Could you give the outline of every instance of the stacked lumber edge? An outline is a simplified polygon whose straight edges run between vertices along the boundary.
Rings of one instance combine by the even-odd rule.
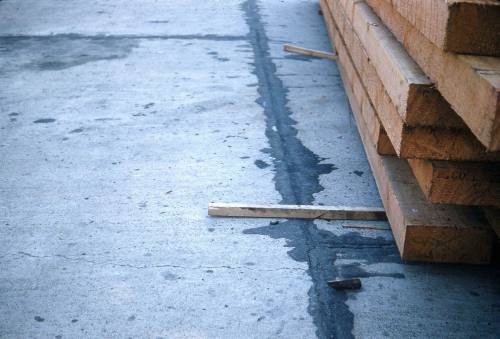
[[[500,0],[319,0],[330,38],[338,55],[338,65],[349,101],[399,250],[403,260],[416,261],[483,264],[491,261],[498,230],[500,195]]]

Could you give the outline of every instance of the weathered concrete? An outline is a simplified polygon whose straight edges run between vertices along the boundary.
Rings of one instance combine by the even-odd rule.
[[[206,209],[208,201],[265,203],[290,202],[381,206],[334,61],[283,54],[283,41],[327,51],[330,47],[316,1],[147,1],[96,0],[91,2],[47,0],[4,0],[0,2],[0,307],[0,336],[7,338],[141,337],[202,338],[421,337],[493,337],[500,332],[498,270],[490,267],[460,267],[401,264],[390,231],[342,229],[341,222],[282,221],[275,226],[264,220],[207,218]],[[330,278],[362,276],[363,288],[358,292],[333,291],[325,284]]]

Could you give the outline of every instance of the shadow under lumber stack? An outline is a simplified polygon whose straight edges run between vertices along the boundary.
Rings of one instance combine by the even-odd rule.
[[[423,0],[319,0],[331,40],[338,54],[338,64],[355,119],[399,250],[404,260],[419,261],[481,264],[491,262],[496,234],[491,230],[499,215],[500,197],[500,57],[500,2],[493,0],[471,1]]]

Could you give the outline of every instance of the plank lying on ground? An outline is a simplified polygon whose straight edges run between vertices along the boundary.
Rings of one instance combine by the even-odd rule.
[[[311,49],[304,48],[287,44],[283,44],[283,48],[285,51],[304,55],[322,58],[335,59],[337,59],[337,56],[335,54]]]
[[[365,122],[361,113],[361,106],[369,104],[367,93],[354,93],[361,90],[362,86],[353,87],[350,82],[358,75],[353,74],[351,79],[344,70],[344,64],[352,62],[345,46],[340,39],[336,47],[339,57],[338,65],[366,152],[369,161],[401,256],[404,260],[459,263],[487,263],[491,260],[492,248],[492,234],[487,223],[476,208],[448,205],[435,205],[427,202],[416,181],[406,161],[392,156],[381,156],[377,154],[374,144],[370,138],[369,127]],[[321,0],[321,5],[330,35],[337,30],[325,0]],[[357,100],[364,97],[364,101]]]
[[[375,111],[383,126],[392,144],[397,155],[406,158],[420,158],[441,160],[494,161],[500,161],[500,152],[486,152],[484,147],[466,127],[462,125],[462,129],[442,127],[418,126],[411,127],[405,123],[387,93],[386,89],[380,79],[372,61],[376,56],[367,54],[366,50],[354,32],[350,22],[340,4],[340,0],[329,0],[328,5],[332,10],[334,18],[345,34],[337,33],[335,39],[342,39],[350,52],[354,65],[374,107]],[[380,27],[382,23],[373,20],[363,21],[375,15],[364,3],[359,3],[354,8],[353,16],[358,22],[358,26],[365,26],[371,27],[374,22]],[[374,50],[387,55],[392,54],[383,47]],[[356,14],[358,11],[372,13],[365,16]],[[347,73],[355,71],[347,65]],[[455,119],[459,119],[456,114],[452,112]],[[357,29],[362,34],[364,29]],[[382,152],[378,151],[382,154],[393,154]],[[395,54],[401,55],[401,51]],[[398,84],[403,80],[397,80]],[[384,67],[382,62],[380,68]],[[454,120],[448,118],[444,120]]]
[[[429,201],[433,203],[439,203],[482,206],[500,206],[500,164],[496,163],[470,162],[436,161],[421,159],[408,159],[409,164],[418,182],[420,187]]]
[[[371,67],[377,74],[381,89],[376,92],[378,96],[385,95],[392,103],[404,122],[410,126],[424,126],[466,128],[466,126],[446,101],[436,89],[430,80],[408,54],[401,44],[366,4],[362,2],[356,4],[350,16],[346,15],[345,10],[341,5],[339,0],[329,0],[328,4],[338,25],[340,33],[343,37],[347,47],[350,51],[357,69],[362,71],[362,67]],[[369,59],[369,65],[360,65],[367,63]]]
[[[410,55],[419,65],[435,84],[443,96],[481,142],[489,150],[500,150],[500,58],[463,55],[444,52],[433,44],[394,9],[387,0],[365,0],[367,2],[407,50]],[[355,4],[358,0],[342,0],[347,13],[351,13]]]
[[[365,207],[323,206],[293,205],[259,205],[231,203],[210,203],[208,209],[208,214],[212,216],[237,217],[274,218],[297,218],[302,219],[353,220],[386,220],[384,208]]]
[[[500,0],[477,0],[473,1],[467,0],[388,0],[393,4],[394,8],[424,35],[438,47],[446,51],[468,54],[500,56]]]

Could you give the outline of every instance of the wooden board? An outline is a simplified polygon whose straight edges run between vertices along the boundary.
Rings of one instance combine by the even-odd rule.
[[[397,0],[386,0],[391,2],[397,11],[428,39],[434,43],[438,48],[451,52],[481,55],[500,56],[500,1],[496,0]]]
[[[234,203],[210,203],[208,209],[208,214],[212,216],[237,217],[270,218],[287,218],[341,220],[385,220],[387,219],[383,208],[371,207],[329,206],[288,205],[262,205]]]
[[[338,58],[335,54],[311,49],[304,48],[287,44],[283,44],[283,48],[285,51],[299,54],[304,55],[321,58],[336,59]]]
[[[496,163],[463,162],[445,161],[435,161],[420,159],[409,159],[408,162],[423,192],[429,201],[433,203],[458,204],[463,205],[490,206],[500,206],[500,164]]]
[[[371,138],[369,127],[365,122],[361,113],[363,103],[358,102],[358,98],[368,98],[366,93],[354,93],[364,87],[351,85],[351,81],[356,79],[356,73],[349,75],[344,71],[344,65],[352,62],[344,44],[340,39],[336,45],[336,49],[339,56],[338,64],[365,149],[369,161],[401,256],[404,260],[415,261],[466,263],[489,263],[492,252],[492,234],[487,223],[476,208],[447,205],[435,205],[427,202],[416,181],[406,161],[395,157],[378,155],[374,143]],[[320,2],[330,36],[335,35],[337,30],[330,11],[325,0]]]
[[[433,44],[408,21],[401,16],[387,0],[365,0],[407,50],[410,55],[436,85],[437,89],[469,127],[474,134],[488,150],[500,150],[500,58],[463,55],[444,52]],[[347,13],[351,13],[359,0],[341,0]]]
[[[404,48],[373,12],[365,2],[356,3],[350,16],[346,15],[345,11],[338,0],[330,0],[328,2],[347,47],[352,53],[356,68],[360,70],[364,67],[373,68],[377,74],[384,93],[391,101],[404,122],[410,126],[452,127],[464,129],[466,125],[451,108],[434,86],[430,80],[408,54]],[[369,65],[361,65],[369,61]]]
[[[372,47],[378,45],[372,43],[365,47],[355,33],[363,34],[364,28],[353,29],[339,0],[329,0],[328,4],[341,31],[346,32],[340,38],[344,41],[352,57],[354,65],[369,96],[375,110],[397,154],[405,158],[420,158],[442,160],[457,160],[478,161],[482,160],[495,161],[500,161],[500,152],[487,152],[485,148],[465,126],[458,128],[427,126],[408,126],[389,97],[387,89],[380,79],[377,70],[372,63],[379,53],[386,55],[395,54],[401,56],[402,51],[392,53],[383,46]],[[375,16],[369,7],[364,3],[357,3],[352,14],[357,21],[359,27],[370,27],[374,25],[383,26],[381,22],[371,18]],[[451,112],[452,116],[447,118],[445,113],[442,117],[443,120],[453,121],[459,119],[455,113]],[[395,79],[394,87],[403,81]],[[379,63],[379,69],[383,69],[385,62]],[[357,15],[358,11],[369,14],[365,15]],[[394,72],[398,72],[398,66],[393,66]],[[390,32],[385,32],[384,37],[390,36]],[[366,40],[374,40],[378,37],[371,37]],[[423,96],[420,101],[425,102]],[[397,43],[394,38],[393,45]],[[397,65],[396,60],[392,64]],[[403,74],[405,70],[400,70]]]

